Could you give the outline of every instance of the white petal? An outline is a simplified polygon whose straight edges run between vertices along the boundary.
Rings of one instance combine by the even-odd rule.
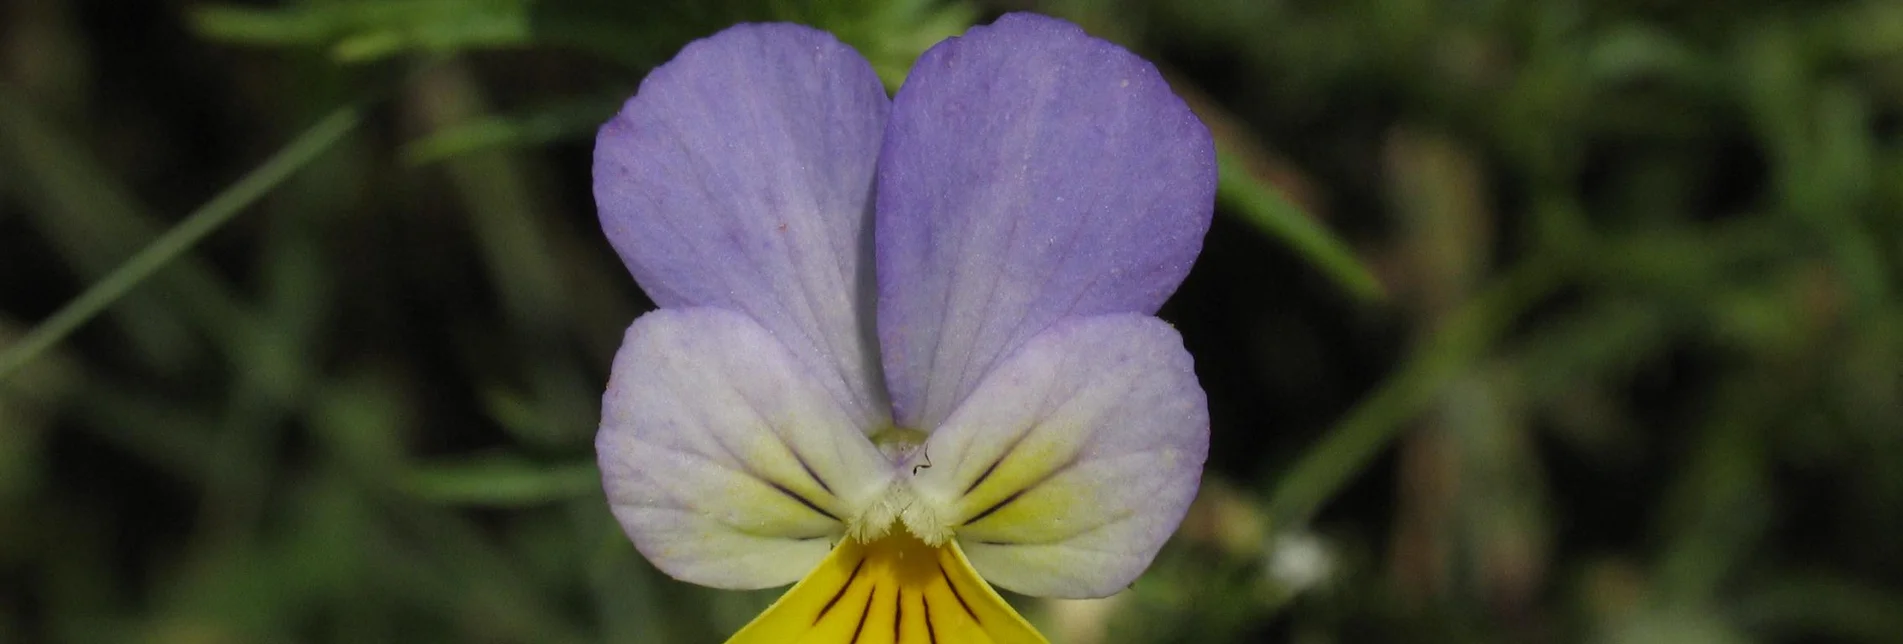
[[[764,328],[743,314],[710,307],[656,311],[637,320],[629,329],[614,364],[597,439],[598,457],[610,506],[638,548],[656,567],[684,581],[724,588],[761,588],[794,582],[822,560],[845,528],[841,520],[853,516],[884,489],[894,470],[867,439],[851,414]]]
[[[921,497],[946,519],[976,569],[997,586],[1033,596],[1098,597],[1119,591],[1144,570],[1181,519],[1198,486],[1208,443],[1207,403],[1177,333],[1165,323],[1147,315],[1117,314],[1062,321],[1036,337],[984,378],[911,463],[920,466],[914,481]]]

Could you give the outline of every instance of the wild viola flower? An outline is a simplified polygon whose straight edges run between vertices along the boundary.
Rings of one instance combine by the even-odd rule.
[[[1098,597],[1122,590],[1146,568],[1195,495],[1207,449],[1206,403],[1176,331],[1152,315],[1188,273],[1208,226],[1216,180],[1211,136],[1149,63],[1067,22],[1017,13],[929,49],[891,100],[865,59],[824,32],[788,24],[743,24],[692,44],[652,74],[597,138],[593,183],[605,232],[635,278],[661,308],[634,321],[613,364],[596,446],[611,508],[639,550],[658,568],[681,580],[720,588],[753,589],[800,582],[731,642],[1043,642],[989,584],[1032,596]]]

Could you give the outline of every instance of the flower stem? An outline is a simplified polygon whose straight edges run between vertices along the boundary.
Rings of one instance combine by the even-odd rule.
[[[361,108],[352,105],[339,108],[315,124],[259,166],[194,211],[37,326],[0,355],[0,380],[4,380],[107,308],[132,289],[230,220],[343,138],[361,122]]]

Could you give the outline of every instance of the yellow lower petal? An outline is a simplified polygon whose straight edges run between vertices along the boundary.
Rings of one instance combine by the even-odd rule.
[[[1005,602],[973,569],[954,540],[935,548],[900,530],[867,544],[848,538],[835,547],[829,557],[752,622],[727,641],[731,644],[1045,644],[1046,640]]]

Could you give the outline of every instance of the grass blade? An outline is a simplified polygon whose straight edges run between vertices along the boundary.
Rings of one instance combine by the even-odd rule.
[[[10,377],[17,370],[97,315],[151,275],[223,225],[351,132],[362,121],[361,109],[355,106],[345,106],[325,117],[251,172],[203,205],[40,324],[0,356],[0,380]]]

